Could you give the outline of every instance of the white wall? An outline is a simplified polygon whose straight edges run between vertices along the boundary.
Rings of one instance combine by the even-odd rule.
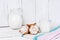
[[[35,0],[23,0],[23,12],[24,24],[30,24],[35,22]]]
[[[39,22],[44,20],[47,21],[48,19],[48,0],[36,0],[36,21],[38,24],[36,25],[39,25]]]
[[[17,8],[21,8],[21,0],[7,0],[8,2],[8,8],[10,9]],[[20,3],[19,4],[19,2],[20,2]]]
[[[42,20],[46,20],[44,21],[49,20],[51,20],[51,24],[55,24],[54,23],[58,25],[59,23],[60,25],[60,0],[42,0],[36,0],[36,6],[37,4],[36,11],[37,15],[36,13],[36,20],[38,21],[36,21],[38,24],[39,26],[39,19],[41,21]],[[48,2],[48,1],[49,1],[49,5]],[[49,6],[49,10],[48,9]],[[48,13],[49,12],[49,15]]]
[[[7,26],[8,25],[7,18],[8,13],[7,12],[7,1],[5,0],[0,0],[0,26]]]
[[[7,17],[10,10],[11,9],[15,8],[19,8],[20,7],[21,9],[21,0],[20,1],[20,5],[19,7],[18,0],[0,0],[0,26],[5,25],[3,26],[8,25],[8,20],[7,22],[8,18],[7,20],[8,17]],[[31,23],[32,21],[35,22],[35,4],[35,0],[22,0],[23,2],[23,12],[24,16],[23,14],[24,20],[25,22],[23,23]],[[48,0],[36,0],[36,20],[38,21],[36,21],[38,24],[40,19],[40,21],[43,20],[48,20]],[[60,0],[49,0],[49,19],[53,21],[51,22],[55,22],[60,23],[60,14],[59,16],[60,12]],[[8,4],[8,14],[7,11],[7,2]],[[31,20],[31,18],[32,18],[32,19]]]
[[[53,23],[60,24],[60,0],[50,0],[49,5],[49,17],[52,22]]]

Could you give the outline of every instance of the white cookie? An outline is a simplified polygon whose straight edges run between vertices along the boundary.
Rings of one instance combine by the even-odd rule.
[[[22,26],[22,28],[18,31],[21,32],[23,34],[27,34],[28,32],[28,27],[26,26]]]
[[[36,26],[31,26],[29,30],[31,34],[37,34],[39,31],[38,27],[35,25]]]

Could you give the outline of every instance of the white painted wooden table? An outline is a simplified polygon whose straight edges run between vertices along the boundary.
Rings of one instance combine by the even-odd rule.
[[[20,34],[18,30],[13,30],[8,27],[4,28],[0,28],[0,40],[33,40],[31,38],[27,38],[28,36],[28,35],[24,37],[21,37],[22,34],[21,33]]]

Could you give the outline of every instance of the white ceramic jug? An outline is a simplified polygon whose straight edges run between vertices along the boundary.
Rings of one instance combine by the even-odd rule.
[[[11,11],[9,15],[9,24],[10,28],[15,29],[17,29],[21,28],[22,24],[22,18],[21,13],[22,15],[21,10],[22,9],[15,9],[11,10]]]

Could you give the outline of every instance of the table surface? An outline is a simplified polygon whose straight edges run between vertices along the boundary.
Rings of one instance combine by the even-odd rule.
[[[22,34],[18,32],[20,31],[16,30],[13,30],[8,27],[4,28],[0,28],[0,40],[31,40],[33,39],[25,38],[21,37]]]

